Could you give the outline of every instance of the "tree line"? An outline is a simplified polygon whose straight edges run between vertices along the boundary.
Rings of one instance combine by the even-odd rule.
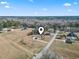
[[[0,21],[0,29],[3,28],[13,28],[11,27],[15,28],[19,28],[19,27],[21,24],[21,22],[19,21],[7,20],[3,20],[5,21]]]
[[[31,28],[35,28],[39,25],[37,25],[38,23],[41,24],[38,22],[34,22],[34,24],[28,24],[25,22],[19,21],[15,20],[17,21],[13,20],[0,20],[0,29],[3,28],[16,28],[25,27],[25,28],[27,27]],[[63,25],[56,23],[58,24],[52,24],[48,23],[46,24],[42,24],[46,26],[46,29],[50,28],[54,28],[54,29],[58,28],[61,29],[59,28],[70,27],[79,27],[79,23],[77,22],[70,22],[72,23],[63,24]]]

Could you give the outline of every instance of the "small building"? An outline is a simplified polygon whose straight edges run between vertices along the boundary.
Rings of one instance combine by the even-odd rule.
[[[11,31],[14,31],[14,29],[11,29]]]
[[[54,29],[53,28],[49,28],[51,29],[48,29],[48,32],[52,33],[50,32],[54,33]]]
[[[8,28],[3,28],[2,30],[3,32],[14,31],[14,29]]]

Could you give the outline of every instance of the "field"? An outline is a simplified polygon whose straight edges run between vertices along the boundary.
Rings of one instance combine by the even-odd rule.
[[[52,47],[50,48],[54,51],[56,51],[54,52],[63,58],[70,59],[79,59],[79,42],[76,42],[72,44],[68,44],[63,42],[55,41]]]
[[[54,52],[59,56],[66,59],[79,59],[79,41],[75,41],[75,42],[71,44],[65,43],[63,39],[56,39],[52,45],[50,49]],[[79,38],[79,33],[76,33],[78,36]],[[47,41],[46,39],[45,41]],[[66,32],[66,34],[67,34],[67,33]]]
[[[33,36],[27,36],[27,33],[31,31],[32,29],[29,28],[29,29],[22,31],[19,29],[17,29],[11,32],[8,32],[0,33],[0,59],[28,59],[29,58],[30,59],[33,55],[41,50],[41,48],[43,48],[45,44],[42,43],[37,41],[36,42],[35,40],[33,44],[32,37]]]
[[[0,38],[0,59],[27,59],[28,55],[29,57],[28,53],[27,53],[21,49],[17,46],[16,46],[7,40],[2,38]]]
[[[28,30],[21,31],[20,29],[16,29],[13,31],[8,32],[0,33],[0,59],[31,59],[32,56],[40,51],[47,43],[44,42],[48,42],[50,38],[49,36],[45,36],[45,40],[38,41],[34,41],[32,40],[33,38],[31,34],[31,36],[27,36],[27,33],[31,32],[33,30],[30,28],[26,29]],[[56,53],[57,54],[61,56],[65,57],[69,59],[78,59],[79,57],[79,43],[77,40],[75,43],[71,44],[64,43],[63,41],[56,41],[58,40],[54,41],[54,42],[51,47],[51,50],[55,51]]]

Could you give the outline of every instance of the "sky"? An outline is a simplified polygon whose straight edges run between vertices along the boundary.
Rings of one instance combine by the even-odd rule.
[[[79,16],[79,0],[0,0],[0,16]]]

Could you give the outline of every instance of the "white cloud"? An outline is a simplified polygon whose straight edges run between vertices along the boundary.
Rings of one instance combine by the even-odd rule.
[[[43,8],[43,11],[48,11],[48,9],[47,8]]]
[[[71,7],[71,4],[70,3],[66,3],[65,2],[64,7]]]
[[[72,3],[75,5],[76,5],[79,3],[77,2]]]
[[[0,3],[3,4],[7,4],[9,3],[5,1],[1,1]]]
[[[1,1],[0,3],[2,7],[7,8],[11,8],[11,5],[6,1]]]
[[[33,3],[35,1],[33,0],[28,0]]]
[[[6,5],[5,8],[10,8],[10,6]]]

